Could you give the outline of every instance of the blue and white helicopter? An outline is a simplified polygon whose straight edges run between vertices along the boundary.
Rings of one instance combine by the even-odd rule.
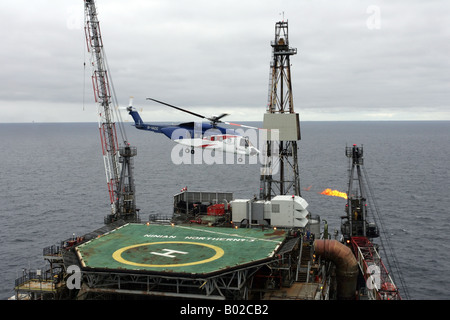
[[[130,104],[126,109],[133,119],[137,129],[155,132],[163,134],[173,141],[187,147],[185,151],[194,154],[195,148],[212,149],[219,151],[241,155],[255,156],[259,154],[259,150],[253,146],[248,137],[243,136],[242,133],[232,129],[216,126],[220,123],[254,129],[260,129],[254,127],[227,122],[221,121],[221,119],[229,114],[224,113],[218,116],[213,116],[209,118],[204,116],[169,104],[152,98],[147,99],[210,121],[210,123],[202,122],[188,122],[184,123],[163,125],[159,124],[144,123],[139,114],[132,105],[132,101],[130,98]]]

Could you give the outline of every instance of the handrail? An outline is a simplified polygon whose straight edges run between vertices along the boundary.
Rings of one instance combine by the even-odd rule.
[[[55,289],[55,282],[53,281],[56,274],[56,273],[41,272],[41,270],[32,271],[28,270],[24,270],[24,271],[23,275],[15,280],[15,286],[16,288],[23,285],[28,282],[30,290],[31,288],[31,282],[36,282],[40,283],[40,288],[42,291],[42,283],[51,283],[51,290]]]
[[[358,264],[365,278],[368,292],[372,293],[372,298],[380,300],[396,300],[401,299],[398,290],[391,277],[376,249],[371,242],[361,242],[354,238],[352,240],[354,248],[356,248],[357,258]]]

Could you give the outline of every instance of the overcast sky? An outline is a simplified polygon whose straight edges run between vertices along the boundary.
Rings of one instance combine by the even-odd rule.
[[[119,104],[128,105],[129,96],[134,96],[134,107],[143,109],[144,121],[173,121],[196,120],[186,114],[146,100],[151,97],[206,115],[229,113],[228,121],[261,120],[267,104],[271,51],[270,43],[274,38],[275,23],[283,19],[288,21],[290,46],[298,49],[298,54],[290,58],[295,110],[302,120],[450,120],[450,1],[428,0],[343,0],[337,1],[300,0],[96,0],[103,39]],[[97,116],[90,79],[89,55],[86,51],[83,26],[83,0],[4,0],[0,11],[1,51],[0,122],[97,122]],[[129,120],[129,116],[123,112],[123,119]]]

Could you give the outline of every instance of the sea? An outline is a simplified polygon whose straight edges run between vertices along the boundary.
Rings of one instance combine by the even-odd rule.
[[[413,300],[445,300],[450,298],[450,121],[318,122],[306,121],[301,123],[301,139],[298,143],[298,156],[302,196],[309,204],[308,210],[327,221],[330,233],[340,229],[341,216],[345,215],[346,199],[320,194],[324,189],[329,188],[343,192],[347,192],[349,161],[345,154],[345,148],[354,144],[364,147],[364,166],[384,228],[382,232],[392,248],[390,262],[397,267],[391,272],[406,285],[402,295]],[[103,226],[104,217],[111,212],[98,127],[97,123],[0,123],[1,172],[0,195],[0,299],[4,300],[14,295],[14,281],[26,270],[44,269],[43,249],[73,236],[80,236]],[[161,134],[137,130],[129,123],[124,123],[126,139],[130,144],[137,147],[137,155],[134,159],[136,199],[142,221],[146,221],[151,214],[172,214],[173,196],[186,187],[191,191],[210,191],[233,192],[236,199],[247,199],[259,194],[261,161],[251,161],[247,158],[210,163],[203,161],[176,161],[181,155],[174,142]]]

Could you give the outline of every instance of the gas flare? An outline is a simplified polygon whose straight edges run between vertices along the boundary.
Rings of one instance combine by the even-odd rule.
[[[325,195],[332,196],[340,197],[346,199],[348,198],[346,193],[345,192],[341,192],[337,190],[332,190],[329,188],[326,189],[319,194],[321,194]]]

